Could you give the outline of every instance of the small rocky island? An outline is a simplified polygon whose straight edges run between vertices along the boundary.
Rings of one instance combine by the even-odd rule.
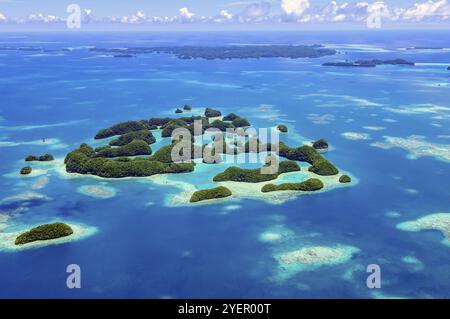
[[[153,118],[119,123],[107,128],[99,130],[95,135],[96,140],[108,139],[108,144],[94,148],[86,143],[81,144],[78,148],[68,153],[64,160],[65,170],[70,174],[94,175],[104,178],[149,177],[157,175],[169,176],[171,174],[194,174],[198,165],[214,164],[221,163],[224,155],[255,154],[268,152],[265,158],[266,164],[259,168],[249,169],[236,166],[230,166],[213,177],[211,182],[219,187],[209,189],[199,190],[194,185],[186,183],[184,193],[190,196],[179,200],[184,203],[195,203],[229,197],[254,196],[266,197],[268,193],[288,191],[297,192],[313,192],[351,182],[351,178],[347,175],[340,174],[339,169],[323,156],[319,151],[328,148],[328,144],[323,138],[310,145],[294,147],[289,146],[282,142],[277,145],[263,142],[251,135],[246,136],[245,129],[252,126],[249,120],[234,113],[223,116],[221,111],[213,108],[206,108],[202,116],[195,116],[171,118]],[[191,140],[184,140],[182,135],[173,134],[176,129],[182,129],[189,134]],[[153,151],[152,145],[165,139],[169,142]],[[181,153],[178,149],[182,146],[189,146],[190,151]],[[177,160],[173,159],[173,153],[181,155]],[[298,176],[298,182],[292,182],[294,176]],[[271,171],[273,164],[277,164],[275,171]],[[299,163],[307,163],[306,167],[302,168]],[[280,125],[277,130],[282,131],[285,129]],[[289,176],[288,180],[284,181],[284,176]],[[182,109],[191,109],[188,105]],[[210,136],[211,128],[215,132]],[[205,156],[210,153],[211,158]],[[328,177],[323,181],[321,177]]]
[[[51,154],[44,154],[46,155],[39,156],[31,155],[27,156],[25,160],[26,162],[37,161],[43,162],[52,161],[54,160],[54,156]]]
[[[320,190],[324,187],[324,185],[322,181],[318,179],[313,179],[313,178],[307,180],[303,182],[295,183],[286,183],[277,185],[273,184],[269,184],[265,185],[262,189],[262,192],[269,193],[267,192],[284,191],[295,191],[312,192]]]
[[[197,191],[191,196],[190,201],[192,203],[208,200],[225,198],[231,196],[232,196],[232,192],[227,188],[223,186],[221,186],[216,188]]]
[[[286,125],[281,124],[277,126],[278,131],[284,133],[288,133],[288,129]]]
[[[329,148],[329,146],[328,142],[324,139],[319,139],[313,143],[313,148],[317,149],[318,150],[325,150]]]
[[[23,175],[27,175],[31,174],[32,170],[32,167],[28,166],[25,167],[24,167],[20,170],[20,174]]]
[[[28,231],[23,233],[17,237],[15,241],[15,245],[25,245],[25,244],[37,241],[55,239],[72,235],[74,230],[68,225],[60,222],[56,222],[51,224],[46,224],[33,228]]]
[[[416,64],[413,62],[402,59],[382,60],[374,59],[372,60],[362,60],[351,62],[347,61],[341,62],[331,62],[323,63],[322,66],[347,67],[375,67],[381,65],[402,65],[413,66]]]
[[[346,175],[342,175],[339,179],[339,182],[344,184],[348,183],[352,183],[350,182],[352,181],[350,176]]]

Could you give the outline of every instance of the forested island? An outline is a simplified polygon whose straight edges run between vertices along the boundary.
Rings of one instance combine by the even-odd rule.
[[[47,161],[52,161],[54,160],[54,156],[51,154],[47,154],[40,156],[30,155],[26,157],[25,161],[29,162],[34,161],[46,162]]]
[[[157,47],[113,48],[94,48],[90,49],[91,52],[108,53],[118,55],[131,55],[160,53],[171,54],[175,55],[178,59],[205,59],[209,60],[222,59],[276,58],[289,58],[293,59],[302,58],[317,58],[336,54],[337,52],[333,49],[328,49],[320,45],[249,45],[247,46],[179,46]]]
[[[220,110],[209,107],[204,109],[203,115],[171,118],[153,118],[119,123],[107,128],[99,130],[95,135],[96,140],[108,139],[107,145],[94,148],[84,142],[76,149],[67,154],[64,161],[66,172],[97,176],[106,178],[145,177],[161,174],[193,173],[199,161],[208,164],[216,164],[222,161],[221,155],[227,154],[234,155],[248,153],[273,152],[266,159],[266,163],[262,168],[246,169],[236,166],[229,167],[214,176],[212,182],[225,184],[219,187],[195,192],[188,201],[195,202],[228,197],[232,195],[226,183],[237,183],[254,184],[260,193],[266,193],[289,190],[303,192],[321,190],[325,186],[319,178],[311,178],[297,183],[259,184],[278,180],[283,174],[301,172],[300,162],[308,163],[307,174],[313,174],[317,176],[336,176],[336,183],[351,183],[350,176],[339,176],[339,170],[317,151],[329,148],[328,142],[323,139],[313,142],[311,146],[305,145],[297,147],[291,147],[282,142],[277,145],[262,142],[257,137],[244,135],[243,141],[235,140],[239,136],[238,129],[243,133],[251,124],[249,120],[234,113],[223,116]],[[154,152],[150,146],[158,142],[154,135],[158,131],[162,139],[169,138],[169,144],[161,146]],[[173,159],[174,149],[177,153],[181,145],[190,145],[190,153],[183,152],[177,160]],[[215,128],[215,133],[199,144],[195,137],[203,136],[207,129]],[[189,135],[191,140],[183,140],[183,135],[171,135],[175,130],[183,127]],[[277,131],[287,131],[287,127],[279,125]],[[178,109],[191,110],[191,106],[185,106]],[[275,171],[270,170],[276,160]],[[205,154],[210,154],[212,158],[207,158]],[[221,132],[226,134],[216,135]]]
[[[216,188],[197,191],[191,196],[190,201],[192,203],[208,200],[225,198],[231,196],[232,196],[232,192],[227,188],[223,186],[221,186]]]
[[[24,245],[33,242],[43,240],[49,240],[69,236],[73,234],[73,229],[68,225],[60,222],[56,222],[51,224],[46,224],[33,228],[30,230],[23,233],[17,237],[15,241],[15,245]]]

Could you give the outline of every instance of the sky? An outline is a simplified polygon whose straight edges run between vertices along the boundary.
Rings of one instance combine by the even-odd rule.
[[[76,4],[80,9],[80,20],[84,26],[112,26],[116,28],[139,27],[146,29],[161,27],[169,29],[180,27],[184,29],[203,27],[207,29],[212,27],[226,29],[231,28],[244,30],[260,26],[293,28],[304,27],[314,28],[343,26],[359,28],[378,25],[377,20],[386,26],[399,26],[413,28],[423,27],[450,28],[450,0],[392,0],[378,1],[356,0],[339,1],[325,0],[168,0],[130,0],[124,1],[106,0],[0,0],[0,30],[28,27],[35,28],[43,25],[48,27],[64,26],[69,15],[66,8],[70,4]]]

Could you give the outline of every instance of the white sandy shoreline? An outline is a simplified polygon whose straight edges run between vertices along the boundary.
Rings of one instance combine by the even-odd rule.
[[[63,237],[55,239],[47,240],[42,240],[29,243],[22,245],[15,245],[15,241],[18,236],[28,230],[39,225],[28,226],[24,230],[9,232],[0,232],[0,251],[18,251],[30,249],[39,248],[51,245],[57,245],[77,241],[85,238],[90,236],[94,234],[98,231],[95,227],[72,223],[65,223],[72,228],[73,232],[70,236]]]

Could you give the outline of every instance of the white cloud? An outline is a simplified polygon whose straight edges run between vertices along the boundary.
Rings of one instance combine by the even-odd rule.
[[[221,10],[219,14],[219,16],[225,18],[226,20],[230,20],[235,16],[231,13],[230,13],[226,10]]]
[[[358,2],[347,0],[334,0],[324,4],[308,0],[242,0],[233,4],[245,6],[241,13],[233,13],[227,10],[220,10],[217,14],[210,16],[197,16],[186,7],[180,8],[178,14],[166,16],[147,16],[142,9],[129,16],[105,17],[95,17],[91,9],[82,9],[83,23],[112,23],[135,24],[171,24],[192,22],[203,23],[228,24],[232,23],[247,24],[268,22],[275,23],[281,23],[285,22],[318,24],[323,23],[353,23],[365,27],[365,22],[370,14],[377,12],[381,13],[382,23],[433,23],[450,22],[450,0],[415,0],[419,2],[412,5],[399,5],[392,2],[389,6],[383,1],[363,1]],[[25,18],[9,17],[0,12],[0,23],[57,23],[64,22],[66,18],[42,13],[32,14]],[[280,13],[271,10],[273,2],[280,4]]]
[[[310,6],[310,4],[309,0],[282,0],[281,2],[281,6],[284,12],[289,15],[301,16]]]
[[[336,15],[332,20],[335,22],[337,22],[344,21],[346,19],[346,15],[344,14],[338,14],[340,15]]]
[[[243,11],[241,15],[245,18],[249,18],[253,19],[254,18],[258,18],[266,16],[270,13],[271,8],[271,4],[270,3],[265,1],[260,1],[262,2],[253,3],[248,5]]]
[[[190,10],[186,7],[182,7],[184,8],[180,8],[179,11],[180,17],[184,18],[189,20],[193,18],[195,14],[189,11]]]
[[[437,16],[446,19],[450,14],[450,6],[446,0],[440,0],[434,1],[430,0],[422,3],[417,3],[412,7],[406,10],[402,15],[403,20],[413,20],[420,21],[425,18],[433,17]]]
[[[45,15],[41,13],[37,14],[32,14],[28,16],[28,20],[26,21],[33,23],[50,23],[61,22],[65,21],[65,19],[52,15]]]

